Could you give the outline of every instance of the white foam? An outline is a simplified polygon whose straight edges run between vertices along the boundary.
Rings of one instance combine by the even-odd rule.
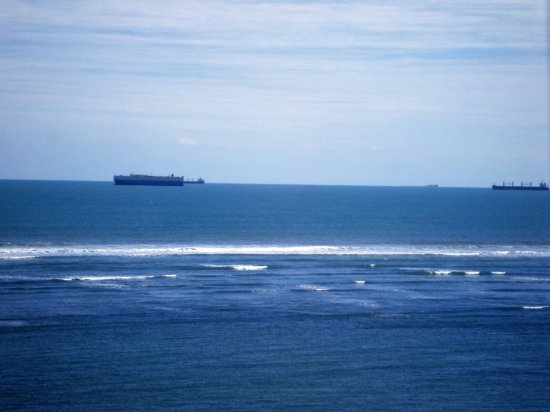
[[[494,275],[504,275],[507,273],[504,271],[491,271],[491,274]]]
[[[412,268],[400,268],[401,270],[408,271],[424,271],[428,273],[428,274],[442,276],[462,274],[469,276],[476,276],[480,274],[480,271],[469,271],[449,269],[434,269]]]
[[[511,278],[516,281],[525,282],[541,282],[545,283],[550,282],[550,278],[546,278],[533,276],[515,276]]]
[[[0,275],[0,281],[27,281],[32,282],[55,281],[99,281],[122,280],[138,280],[158,278],[177,278],[177,274],[163,274],[161,275],[129,275],[107,276],[97,275],[85,276],[79,275],[59,277],[26,276],[14,275]]]
[[[432,274],[438,275],[440,276],[444,276],[452,274],[454,272],[451,270],[430,270],[429,273]]]
[[[61,278],[58,280],[71,281],[98,281],[127,280],[140,280],[158,278],[177,278],[177,274],[165,274],[163,275],[129,275],[107,276],[69,276]]]
[[[45,281],[49,281],[62,280],[59,278],[50,277],[32,276],[10,275],[9,275],[4,275],[0,276],[0,281],[25,281],[34,282]]]
[[[7,255],[3,256],[0,256],[0,260],[14,260],[27,259],[31,259],[36,257],[38,256],[30,255],[15,255],[13,256]]]
[[[304,284],[300,285],[299,284],[299,288],[304,290],[315,291],[320,292],[329,291],[329,288],[316,285]]]
[[[532,246],[458,246],[437,245],[427,246],[390,245],[340,246],[304,245],[238,245],[216,246],[203,245],[195,246],[161,245],[78,245],[73,246],[12,246],[0,247],[0,259],[26,259],[44,257],[85,256],[112,256],[135,257],[178,255],[325,255],[390,256],[420,256],[424,255],[465,257],[472,256],[511,258],[518,257],[524,258],[535,257],[550,257],[550,245]]]
[[[239,271],[249,271],[260,270],[264,270],[268,269],[268,266],[264,265],[234,265],[233,268],[234,270]]]
[[[529,310],[541,310],[549,307],[547,306],[522,306],[522,309]]]
[[[364,284],[366,283],[365,280],[355,280],[354,283],[359,284]]]
[[[154,276],[71,276],[62,278],[61,279],[65,281],[99,281],[120,280],[138,280],[154,278]]]
[[[263,270],[267,270],[269,266],[263,265],[232,265],[212,264],[202,264],[201,266],[205,267],[214,268],[229,269],[237,271],[246,271]]]

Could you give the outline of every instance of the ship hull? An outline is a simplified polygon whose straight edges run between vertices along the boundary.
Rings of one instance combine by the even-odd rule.
[[[129,176],[114,176],[114,185],[129,185],[152,186],[183,186],[183,177],[163,176],[147,176],[137,175],[133,176],[131,175]]]
[[[533,187],[527,186],[501,186],[493,185],[492,188],[494,190],[500,190],[529,191],[548,191],[549,189],[548,187],[534,186]]]

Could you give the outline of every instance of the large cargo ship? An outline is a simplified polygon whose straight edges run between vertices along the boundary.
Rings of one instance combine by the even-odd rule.
[[[140,185],[163,186],[183,186],[183,177],[174,176],[173,174],[169,176],[155,176],[139,174],[131,174],[129,175],[117,175],[113,176],[115,185]]]
[[[516,190],[539,191],[547,191],[549,190],[548,186],[545,182],[541,182],[538,186],[533,186],[532,183],[523,183],[522,181],[520,185],[514,185],[514,182],[510,183],[503,182],[502,185],[493,184],[492,189],[495,190]]]

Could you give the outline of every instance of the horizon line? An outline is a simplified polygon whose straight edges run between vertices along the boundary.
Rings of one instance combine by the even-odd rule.
[[[364,184],[342,183],[325,184],[323,183],[290,183],[248,182],[210,182],[205,179],[205,184],[228,185],[245,185],[288,186],[328,186],[367,187],[373,187],[418,188],[436,189],[441,188],[491,188],[492,183],[487,186],[449,186],[437,184]],[[112,180],[77,179],[51,179],[29,178],[0,178],[0,181],[43,182],[65,182],[98,183],[112,183]]]

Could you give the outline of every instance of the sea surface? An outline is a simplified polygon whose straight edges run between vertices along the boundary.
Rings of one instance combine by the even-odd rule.
[[[270,410],[277,411],[316,410],[447,410],[542,411],[550,409],[550,192],[501,192],[488,189],[204,184],[179,187],[115,186],[109,182],[0,181],[0,410]]]

